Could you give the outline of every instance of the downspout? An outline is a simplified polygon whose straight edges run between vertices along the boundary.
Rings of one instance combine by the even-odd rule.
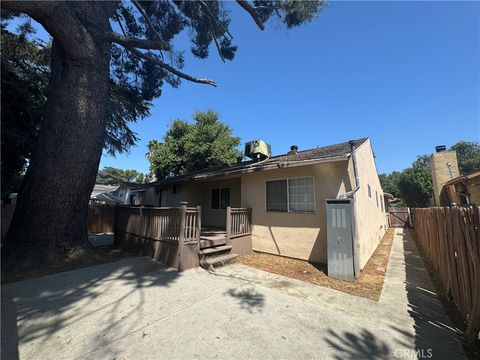
[[[352,237],[353,242],[352,246],[353,254],[353,262],[354,274],[355,278],[358,278],[360,271],[360,248],[359,235],[358,216],[357,207],[354,194],[360,189],[360,181],[358,171],[358,166],[357,162],[355,142],[353,140],[349,142],[351,149],[351,154],[354,172],[355,188],[351,191],[345,195],[354,199],[352,209],[353,224],[352,231],[353,232]]]
[[[356,155],[355,151],[356,149],[354,141],[349,141],[350,147],[351,145],[351,150],[350,155],[352,158],[354,173],[354,183],[355,187],[350,191],[345,193],[338,196],[338,198],[347,198],[351,197],[353,198],[355,193],[360,189],[360,181],[358,173],[358,168]]]
[[[360,180],[358,174],[358,168],[356,154],[355,150],[356,150],[354,141],[349,141],[349,143],[351,147],[351,153],[354,170],[355,183],[355,187],[354,192],[355,192],[359,189],[360,185]]]

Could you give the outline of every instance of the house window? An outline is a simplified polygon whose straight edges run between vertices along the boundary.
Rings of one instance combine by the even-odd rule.
[[[379,207],[379,198],[377,190],[375,193],[376,193],[376,199],[377,207]]]
[[[266,184],[267,209],[267,211],[272,211],[287,212],[288,208],[287,182],[288,180],[277,180],[273,181],[267,181]]]
[[[369,184],[367,184],[368,190],[368,195],[371,199],[372,195],[371,188]]]
[[[380,200],[381,207],[381,211],[384,212],[385,212],[384,207],[384,203],[382,195]]]
[[[287,212],[315,212],[314,182],[313,177],[307,177],[303,178],[296,178],[281,180],[266,181],[266,207],[267,211]]]
[[[230,188],[215,188],[217,189],[212,189],[211,196],[211,208],[214,209],[225,209],[230,206]]]

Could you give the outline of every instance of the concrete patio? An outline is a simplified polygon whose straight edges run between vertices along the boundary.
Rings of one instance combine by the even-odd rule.
[[[239,265],[230,265],[212,274],[198,268],[179,273],[165,268],[147,258],[135,258],[2,286],[2,359],[113,359],[210,358],[329,358],[336,359],[363,358],[367,359],[414,358],[420,353],[427,357],[431,353],[434,359],[461,359],[466,356],[437,298],[409,234],[398,229],[393,245],[383,293],[379,303]]]

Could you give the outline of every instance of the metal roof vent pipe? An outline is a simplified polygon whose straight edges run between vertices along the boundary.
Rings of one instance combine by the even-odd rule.
[[[446,146],[444,145],[439,145],[435,147],[436,152],[438,153],[445,152],[446,150]]]
[[[290,151],[286,154],[289,155],[293,155],[298,153],[298,147],[297,145],[293,145],[290,147]]]

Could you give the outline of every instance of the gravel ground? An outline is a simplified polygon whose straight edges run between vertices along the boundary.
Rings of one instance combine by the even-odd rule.
[[[316,264],[306,261],[268,254],[258,252],[238,258],[236,262],[266,271],[315,284],[379,302],[384,280],[394,233],[394,229],[388,229],[386,233],[374,253],[361,273],[358,280],[352,282],[329,278],[326,274],[327,270],[326,265],[322,264]]]

